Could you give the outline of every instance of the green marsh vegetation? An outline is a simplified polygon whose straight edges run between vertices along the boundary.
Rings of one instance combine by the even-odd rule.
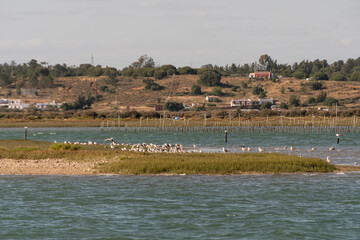
[[[163,153],[146,153],[125,152],[114,149],[106,148],[102,145],[81,146],[66,144],[52,144],[47,142],[35,141],[13,140],[0,140],[0,158],[15,159],[27,159],[31,160],[42,159],[62,159],[74,161],[89,161],[98,163],[96,168],[100,173],[107,174],[187,174],[222,175],[248,173],[252,174],[275,173],[296,173],[313,172],[324,173],[336,171],[336,166],[318,158],[306,158],[290,155],[267,153],[182,153],[171,154]]]

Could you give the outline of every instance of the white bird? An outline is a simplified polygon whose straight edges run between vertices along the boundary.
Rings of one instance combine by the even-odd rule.
[[[104,142],[107,141],[111,141],[113,145],[114,144],[118,144],[114,141],[114,138],[110,137],[112,138],[108,138],[104,140]]]
[[[224,153],[229,151],[223,147],[222,149]]]
[[[285,146],[284,145],[283,150],[287,150],[287,146]]]
[[[335,149],[335,147],[330,147],[329,149],[330,151],[334,151]]]
[[[246,151],[246,148],[244,147],[240,148],[243,150],[241,151]]]
[[[57,143],[56,139],[55,141],[54,139],[54,143]]]
[[[336,137],[339,137],[343,134],[336,134]]]
[[[249,146],[247,149],[249,152],[252,151],[252,150]]]
[[[263,149],[259,147],[259,149],[258,147],[259,152],[264,152],[264,149]]]
[[[197,144],[196,146],[194,143],[193,148],[197,148]]]
[[[329,156],[327,156],[326,161],[329,163],[331,163],[331,158],[330,160]]]
[[[290,151],[294,151],[295,149],[295,147],[290,146]]]
[[[314,147],[312,147],[311,150],[312,151],[316,150],[316,148]]]

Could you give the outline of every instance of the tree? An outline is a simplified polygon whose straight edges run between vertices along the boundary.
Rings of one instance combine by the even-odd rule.
[[[292,76],[298,79],[302,79],[305,78],[306,74],[303,72],[298,70],[292,74]]]
[[[155,67],[155,63],[154,60],[150,57],[146,55],[143,55],[139,57],[138,61],[132,63],[129,67],[132,68],[153,68]]]
[[[291,95],[289,99],[289,104],[291,107],[295,107],[300,106],[300,98],[298,96],[292,95]]]
[[[270,109],[272,105],[272,103],[268,102],[266,102],[261,105],[261,109]]]
[[[349,80],[352,81],[360,81],[360,72],[356,72],[352,73]]]
[[[269,55],[265,54],[260,56],[259,60],[258,60],[260,65],[263,70],[267,70],[269,71],[271,67],[271,65],[273,62],[273,61]]]
[[[156,83],[154,83],[154,80],[150,79],[144,79],[143,82],[144,83],[146,84],[144,89],[148,90],[155,91],[163,89],[163,87]]]
[[[110,78],[116,78],[119,74],[117,70],[115,69],[117,68],[107,67],[106,67],[103,72],[104,75],[109,77]]]
[[[190,94],[193,95],[200,95],[202,94],[201,87],[199,85],[193,84],[191,88]]]
[[[317,71],[319,72],[316,72],[312,75],[313,79],[318,80],[327,80],[329,79],[327,74],[323,72]]]
[[[11,82],[10,77],[8,74],[4,73],[0,73],[0,86],[4,87],[8,86]]]
[[[194,69],[188,66],[184,66],[186,67],[182,67],[177,70],[181,75],[196,75],[197,73],[196,69]]]
[[[315,90],[321,90],[323,86],[321,82],[316,81],[312,81],[311,83],[310,81],[310,89],[317,91]]]
[[[282,102],[282,104],[281,102],[279,107],[282,109],[288,109],[288,107],[286,103]]]
[[[207,70],[202,73],[198,82],[200,84],[206,86],[219,86],[221,81],[221,77],[219,73],[215,70]]]
[[[41,87],[45,88],[49,88],[54,87],[54,81],[52,77],[50,76],[44,76],[40,78],[40,83]]]
[[[343,73],[339,72],[335,72],[335,74],[334,72],[330,78],[331,81],[345,81],[347,80],[345,75]]]
[[[184,108],[182,103],[174,102],[166,102],[164,108],[169,111],[179,111],[183,109]]]
[[[263,86],[257,85],[259,86],[254,86],[252,90],[252,93],[255,95],[259,95],[264,92],[265,92],[263,88],[261,87]]]
[[[323,103],[325,105],[329,107],[334,106],[332,105],[338,104],[338,100],[334,99],[336,98],[331,97],[327,97]]]
[[[167,75],[167,71],[163,69],[159,68],[157,68],[154,73],[154,78],[158,80],[165,78]]]
[[[308,97],[307,102],[309,104],[317,103],[316,102],[316,98],[314,97]]]
[[[321,91],[316,98],[316,102],[319,103],[324,102],[327,96],[327,93],[323,91]]]

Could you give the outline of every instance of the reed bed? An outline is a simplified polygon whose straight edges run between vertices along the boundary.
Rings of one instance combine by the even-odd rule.
[[[323,173],[335,171],[335,166],[324,161],[325,160],[314,158],[302,158],[297,156],[293,156],[281,154],[257,153],[230,154],[208,153],[193,153],[191,154],[132,154],[121,157],[114,161],[102,164],[99,168],[100,173],[125,174],[199,174],[222,175],[248,173],[297,173],[314,172]]]

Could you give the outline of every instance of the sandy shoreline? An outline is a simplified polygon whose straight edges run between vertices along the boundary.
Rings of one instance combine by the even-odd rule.
[[[15,159],[0,159],[0,174],[5,175],[96,175],[98,174],[95,168],[96,163],[92,162],[83,162],[73,161],[61,159],[49,159],[29,160],[23,159],[19,160]]]
[[[41,159],[37,160],[19,159],[0,159],[0,175],[75,175],[109,175],[107,174],[99,173],[96,168],[97,162],[83,162],[60,159]],[[341,172],[360,171],[360,166],[340,165],[336,165],[337,169],[333,172]],[[265,174],[263,173],[244,173],[239,174],[249,174],[254,175]],[[158,175],[177,175],[175,174],[155,174]],[[108,174],[111,175],[118,175],[116,174]]]

